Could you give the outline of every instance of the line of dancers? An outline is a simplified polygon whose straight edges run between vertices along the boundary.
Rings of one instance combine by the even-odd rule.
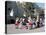
[[[39,21],[35,21],[37,20],[35,18],[31,19],[30,15],[28,18],[21,18],[17,17],[15,23],[15,28],[18,29],[32,29],[37,28],[43,26],[43,21],[41,17]]]

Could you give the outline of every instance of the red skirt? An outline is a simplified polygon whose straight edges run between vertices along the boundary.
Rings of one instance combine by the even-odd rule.
[[[19,26],[19,23],[15,23],[16,26]]]
[[[30,21],[29,25],[32,26],[32,23]]]

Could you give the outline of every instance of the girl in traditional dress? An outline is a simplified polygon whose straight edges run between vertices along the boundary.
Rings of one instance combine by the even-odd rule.
[[[20,24],[19,19],[17,16],[15,23],[15,26],[17,30],[19,27],[19,22]]]

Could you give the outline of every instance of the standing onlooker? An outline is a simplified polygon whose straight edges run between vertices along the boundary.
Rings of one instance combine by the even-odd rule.
[[[40,20],[40,26],[43,26],[43,21],[41,17]]]

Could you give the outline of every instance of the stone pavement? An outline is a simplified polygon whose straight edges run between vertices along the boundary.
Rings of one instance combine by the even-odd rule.
[[[32,33],[39,32],[44,32],[45,31],[45,27],[42,27],[34,29],[28,30],[27,28],[26,30],[22,29],[15,29],[15,24],[7,24],[7,34],[13,34],[24,33],[30,33],[34,32]]]

